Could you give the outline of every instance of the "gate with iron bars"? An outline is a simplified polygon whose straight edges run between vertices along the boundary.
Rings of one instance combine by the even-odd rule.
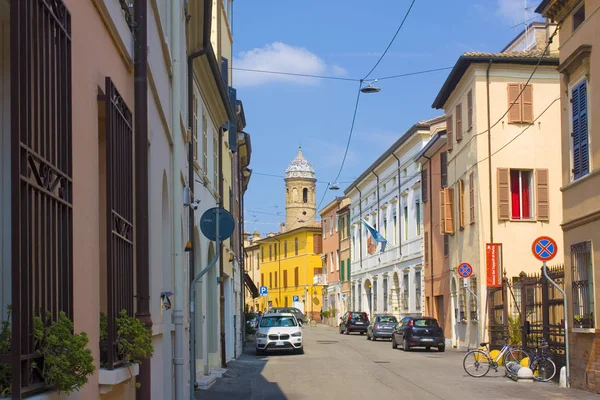
[[[559,371],[565,364],[564,298],[555,286],[543,276],[543,272],[528,275],[523,272],[520,274],[521,296],[521,305],[522,347],[532,355],[536,347],[541,347],[544,340],[549,346],[549,352]],[[564,265],[548,267],[548,274],[551,279],[564,289]],[[558,373],[554,379],[558,379]]]

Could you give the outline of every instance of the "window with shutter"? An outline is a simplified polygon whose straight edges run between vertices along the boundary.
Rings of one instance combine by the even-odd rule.
[[[573,178],[578,179],[589,173],[589,154],[588,131],[587,100],[587,81],[584,80],[573,88],[571,100],[572,106],[572,133],[571,133],[573,144],[572,148],[573,154]]]
[[[441,187],[443,188],[447,186],[447,152],[443,152],[440,154],[440,158],[441,178]]]
[[[341,265],[341,281],[344,281],[345,279],[345,264],[344,260],[342,260],[340,261]]]
[[[429,232],[425,232],[424,237],[424,264],[427,265],[429,264]]]
[[[467,95],[468,118],[467,125],[467,131],[471,130],[473,126],[473,105],[472,90],[470,90]]]
[[[498,202],[498,220],[510,220],[510,188],[509,184],[510,180],[509,169],[507,168],[497,168],[497,180]]]
[[[447,150],[450,151],[453,149],[453,118],[450,114],[447,118],[446,123],[447,127],[446,131],[447,135]]]
[[[458,182],[459,188],[458,194],[459,206],[459,227],[461,230],[464,229],[465,225],[465,215],[464,194],[464,184],[462,179],[461,178]]]
[[[314,254],[321,254],[322,250],[322,235],[320,234],[314,234],[313,237],[313,250]]]
[[[508,114],[508,123],[519,123],[522,121],[521,110],[522,110],[520,93],[521,89],[521,84],[517,83],[509,83],[507,87],[508,97],[508,105],[509,109]]]
[[[530,84],[527,85],[521,84],[522,96],[522,123],[533,123],[534,119],[533,106],[533,86]]]
[[[445,231],[445,215],[444,217],[445,209],[445,193],[443,188],[440,192],[439,196],[440,200],[440,234],[444,235]]]
[[[295,267],[294,270],[294,280],[296,288],[298,285],[299,287],[299,267]]]
[[[472,225],[475,221],[475,201],[474,180],[474,172],[469,173],[469,189],[470,211],[470,222]]]
[[[288,286],[288,272],[289,271],[285,270],[283,272],[283,284],[284,288],[287,288]]]
[[[462,115],[462,104],[458,104],[456,107],[455,111],[456,117],[456,130],[455,134],[456,138],[456,141],[459,142],[462,140],[463,136]]]
[[[428,199],[428,179],[427,170],[428,169],[424,168],[421,171],[421,179],[422,199],[423,203],[427,203]]]
[[[444,214],[445,222],[445,233],[452,234],[454,233],[454,225],[453,214],[454,208],[453,210],[454,202],[454,188],[445,188],[444,191],[445,200],[444,198],[445,208]]]
[[[536,213],[538,221],[549,221],[549,173],[548,169],[536,169]]]

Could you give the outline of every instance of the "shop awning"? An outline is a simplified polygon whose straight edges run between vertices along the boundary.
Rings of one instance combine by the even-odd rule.
[[[253,299],[259,297],[259,291],[258,289],[247,272],[244,277],[244,278],[246,286],[250,291],[252,295]]]

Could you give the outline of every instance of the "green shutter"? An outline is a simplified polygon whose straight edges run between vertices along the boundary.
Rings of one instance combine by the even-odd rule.
[[[350,258],[348,258],[347,261],[347,280],[350,280],[351,278],[351,269]]]
[[[344,262],[345,261],[341,260],[341,281],[344,281],[345,280],[344,269]]]
[[[347,221],[346,226],[347,230],[347,234],[349,237],[351,233],[350,224],[350,214],[348,211],[347,216]]]

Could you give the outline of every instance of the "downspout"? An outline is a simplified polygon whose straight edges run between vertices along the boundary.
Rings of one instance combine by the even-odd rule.
[[[182,230],[181,216],[183,215],[183,205],[182,194],[179,189],[180,173],[180,165],[184,161],[182,152],[178,143],[180,128],[179,118],[181,114],[180,94],[181,82],[180,60],[181,52],[181,45],[179,32],[181,31],[181,11],[179,2],[172,1],[171,6],[171,30],[177,34],[171,34],[172,60],[172,82],[171,123],[173,135],[173,173],[172,177],[173,193],[173,223],[172,227],[173,247],[173,265],[175,278],[174,287],[174,307],[172,317],[175,329],[175,337],[173,362],[175,375],[174,387],[175,393],[175,400],[183,400],[185,387],[184,378],[184,331],[183,327],[184,321],[184,280],[183,263],[183,246],[181,234]]]
[[[373,171],[370,171],[376,176],[377,184],[377,229],[381,230],[380,221],[380,199],[379,180],[379,176],[375,173],[374,169]]]
[[[149,195],[148,132],[148,79],[147,70],[148,66],[147,27],[147,0],[140,0],[135,3],[134,19],[136,28],[134,32],[134,85],[135,153],[134,157],[135,167],[135,212],[136,238],[135,243],[136,267],[137,309],[136,316],[148,329],[152,329],[152,321],[150,312],[149,261]],[[152,396],[151,373],[151,363],[149,359],[143,359],[139,369],[139,374],[136,379],[140,386],[136,393],[136,399],[150,400]]]
[[[432,187],[432,160],[424,154],[422,156],[428,160],[429,167],[427,171],[429,175],[428,184],[428,193],[429,193],[427,201],[429,202],[429,231],[430,235],[429,240],[429,252],[430,274],[431,285],[430,310],[430,315],[433,315],[434,295],[434,267],[433,244],[433,216]]]
[[[219,269],[220,309],[220,331],[221,353],[221,364],[222,368],[227,368],[226,357],[226,348],[225,325],[225,309],[224,311],[225,304],[224,279],[223,248],[223,242],[221,242],[218,250],[219,252]],[[218,178],[219,181],[218,186],[219,199],[218,201],[220,209],[224,207],[223,194],[224,190],[223,179],[223,134],[224,130],[221,126],[219,129],[218,157],[219,161]]]
[[[193,156],[194,152],[193,145],[194,130],[193,111],[193,78],[194,74],[193,69],[193,60],[207,53],[211,46],[210,41],[210,37],[212,14],[212,1],[204,1],[203,39],[203,43],[201,48],[187,56],[187,96],[188,126],[191,132],[191,137],[188,143],[188,186],[193,197],[194,189],[194,169]],[[189,317],[190,331],[189,347],[190,355],[190,398],[194,398],[194,390],[197,385],[196,378],[196,335],[194,302],[195,285],[194,283],[195,279],[194,256],[195,252],[194,245],[194,212],[192,207],[188,207],[188,237],[191,244],[191,248],[188,255],[189,268],[190,296],[190,319]],[[186,10],[189,5],[186,2]]]
[[[359,241],[360,249],[359,253],[360,261],[360,267],[362,271],[363,254],[362,237],[362,193],[357,184],[356,188],[359,193]]]
[[[398,227],[398,242],[399,252],[400,258],[402,255],[402,237],[401,232],[402,234],[401,213],[401,209],[400,204],[402,191],[401,172],[401,163],[399,158],[392,152],[392,156],[397,160],[398,186],[398,211],[397,215],[398,221],[397,223]]]
[[[492,172],[491,149],[491,117],[490,94],[490,81],[489,74],[492,64],[492,60],[490,59],[486,73],[486,87],[487,109],[487,123],[488,153],[488,161],[489,199],[489,211],[490,233],[490,243],[494,243],[493,227],[493,223],[492,182]],[[488,304],[490,293],[490,289],[486,288],[486,301],[484,313],[488,313],[488,318],[484,318],[484,323],[482,335],[485,335],[486,326],[485,325],[489,318]],[[508,315],[503,315],[505,321],[507,316]]]

